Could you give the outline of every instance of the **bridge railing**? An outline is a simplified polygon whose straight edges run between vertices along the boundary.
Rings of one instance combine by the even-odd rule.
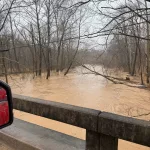
[[[23,96],[17,95],[13,95],[13,104],[14,109],[37,115],[43,117],[55,120],[61,122],[79,127],[86,129],[86,150],[117,150],[118,148],[118,139],[121,139],[135,143],[149,147],[150,147],[150,122],[122,116],[114,114],[86,108],[79,107],[61,103],[43,100],[40,99]]]

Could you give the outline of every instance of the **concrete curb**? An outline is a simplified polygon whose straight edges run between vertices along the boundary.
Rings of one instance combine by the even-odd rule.
[[[9,147],[13,148],[15,150],[39,150],[41,149],[32,146],[25,142],[15,138],[16,137],[13,137],[4,133],[2,132],[4,131],[0,131],[0,141],[5,144],[8,145],[9,145]]]
[[[14,119],[14,123],[12,125],[5,128],[0,131],[0,141],[6,145],[16,150],[84,150],[85,148],[85,141],[56,131],[38,126],[39,125],[32,124],[28,122],[18,119]]]

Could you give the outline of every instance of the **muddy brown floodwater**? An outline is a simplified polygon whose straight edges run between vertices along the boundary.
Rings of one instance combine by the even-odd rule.
[[[99,76],[92,75],[86,74],[81,74],[80,71],[75,71],[64,77],[62,74],[56,75],[52,75],[50,79],[46,80],[45,77],[37,77],[33,79],[32,75],[27,74],[15,76],[11,76],[9,79],[9,84],[11,85],[13,93],[18,94],[49,100],[58,102],[62,102],[68,104],[72,104],[72,105],[95,109],[103,111],[113,112],[119,114],[129,116],[135,116],[150,112],[150,91],[145,89],[134,88],[123,85],[113,84],[108,82],[103,78]],[[17,118],[48,128],[82,139],[85,139],[85,130],[83,129],[48,119],[22,112],[15,110],[14,113],[16,118]],[[119,143],[119,150],[150,150],[149,148],[128,142],[120,140]],[[150,121],[150,115],[144,116],[138,118]]]

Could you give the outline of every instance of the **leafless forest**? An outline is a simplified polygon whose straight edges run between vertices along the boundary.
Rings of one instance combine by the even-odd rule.
[[[139,75],[141,84],[145,84],[150,82],[150,22],[150,5],[148,1],[142,0],[116,0],[112,1],[106,0],[107,1],[95,0],[75,0],[77,1],[69,0],[1,0],[0,3],[0,75],[5,76],[7,81],[7,76],[10,74],[27,73],[31,73],[35,76],[41,76],[42,72],[46,72],[46,79],[50,78],[52,70],[57,72],[62,71],[65,75],[69,73],[70,69],[76,66],[81,66],[86,67],[84,64],[100,65],[106,68],[116,68],[128,72],[130,76]],[[106,75],[95,72],[90,69],[90,71],[96,74],[112,80],[113,78]]]

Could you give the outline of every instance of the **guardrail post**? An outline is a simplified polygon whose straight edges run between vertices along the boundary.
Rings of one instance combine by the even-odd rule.
[[[118,139],[114,137],[106,135],[96,132],[88,130],[86,130],[86,150],[118,150]]]
[[[92,131],[88,130],[86,130],[86,150],[99,150],[100,142],[100,134],[97,132]]]
[[[100,134],[100,146],[99,150],[118,150],[118,139],[114,137],[102,134]]]

